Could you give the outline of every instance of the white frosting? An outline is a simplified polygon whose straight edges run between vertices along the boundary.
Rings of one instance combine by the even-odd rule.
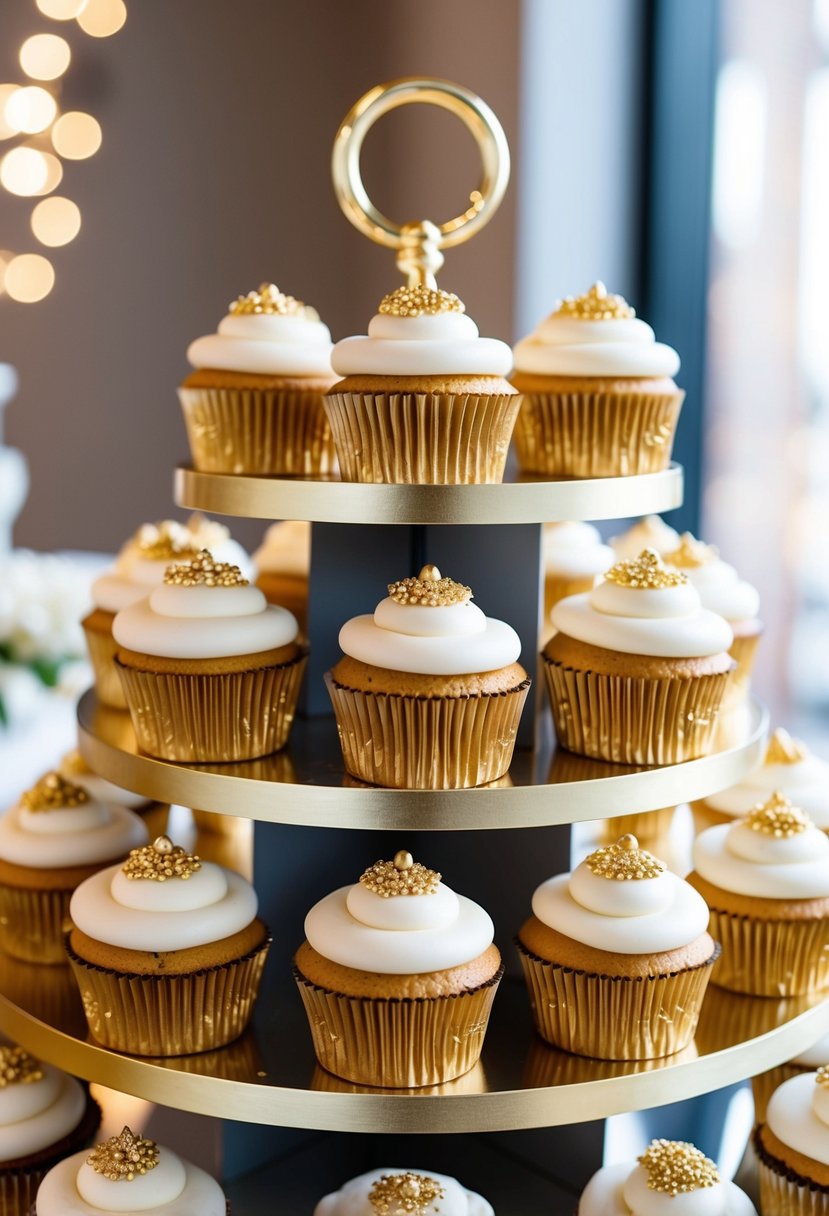
[[[305,920],[305,931],[308,942],[323,957],[349,968],[383,974],[418,974],[449,969],[475,959],[493,943],[494,926],[486,910],[464,896],[459,896],[441,883],[436,895],[399,895],[384,899],[366,888],[354,895],[355,888],[346,886],[326,896],[311,909]]]
[[[193,540],[193,544],[197,551],[207,549],[217,561],[238,566],[243,576],[252,580],[254,573],[254,563],[251,557],[239,542],[233,539],[227,526],[196,512],[191,515],[185,525]]]
[[[381,1177],[409,1172],[427,1176],[440,1183],[445,1195],[429,1206],[429,1216],[494,1216],[493,1208],[481,1195],[466,1190],[453,1178],[428,1170],[412,1167],[384,1167],[359,1176],[344,1184],[339,1190],[322,1198],[314,1209],[314,1216],[376,1216],[375,1210],[369,1201],[369,1195],[373,1186]]]
[[[158,656],[186,659],[213,658],[256,653],[285,646],[296,639],[298,630],[296,619],[286,609],[268,604],[262,592],[253,585],[231,587],[198,585],[192,586],[166,584],[155,589],[149,598],[118,613],[113,623],[113,636],[118,644],[128,649]]]
[[[83,788],[89,793],[91,798],[99,802],[115,803],[130,809],[134,809],[146,806],[150,800],[143,796],[121,788],[92,772],[86,770],[78,772],[75,767],[73,753],[68,753],[61,760],[59,768],[61,775],[72,783]]]
[[[83,1116],[86,1104],[84,1092],[75,1079],[47,1064],[42,1064],[43,1080],[11,1085],[0,1092],[0,1164],[36,1153],[60,1141],[77,1127]]]
[[[757,1216],[756,1209],[746,1194],[732,1182],[723,1180],[718,1184],[674,1196],[648,1189],[646,1169],[635,1161],[628,1161],[605,1167],[594,1174],[581,1196],[577,1216]]]
[[[193,368],[225,370],[264,375],[307,376],[331,376],[331,338],[329,328],[318,319],[302,315],[256,314],[227,314],[219,324],[217,333],[195,339],[187,349],[187,358]]]
[[[85,1151],[72,1155],[61,1162],[46,1175],[37,1193],[37,1216],[105,1216],[120,1212],[150,1212],[159,1216],[226,1216],[226,1199],[218,1183],[201,1169],[179,1158],[168,1149],[162,1148],[159,1164],[152,1171],[129,1182],[113,1182],[95,1173],[85,1162],[89,1154]],[[173,1180],[181,1185],[177,1195],[170,1199],[155,1199],[156,1194],[163,1196],[170,1193]]]
[[[811,1047],[793,1059],[790,1063],[813,1069],[829,1064],[829,1033],[820,1039]]]
[[[257,896],[251,885],[236,872],[201,863],[207,874],[203,883],[197,882],[201,870],[186,880],[172,879],[162,883],[150,880],[124,880],[120,866],[109,867],[83,882],[73,894],[70,905],[71,920],[82,932],[95,939],[120,948],[154,952],[179,950],[199,946],[229,937],[248,926],[257,915]],[[223,896],[218,897],[213,871],[220,868],[226,884]],[[120,901],[125,897],[132,901],[131,906]],[[128,884],[129,894],[125,894],[124,881]],[[132,887],[144,888],[138,894]]]
[[[104,863],[123,857],[133,848],[143,845],[147,840],[147,830],[140,818],[125,806],[93,800],[78,807],[34,812],[18,803],[0,818],[0,858],[12,864],[36,868],[55,869]]]
[[[704,831],[696,838],[693,848],[693,867],[705,880],[724,890],[750,897],[797,900],[829,897],[829,837],[817,828],[810,827],[794,836],[778,838],[753,830],[740,820],[733,823],[718,825]]]
[[[519,371],[543,375],[602,377],[672,377],[679,371],[680,361],[677,352],[665,344],[656,342],[653,329],[640,319],[632,318],[588,319],[553,313],[540,323],[530,336],[518,342],[514,351],[515,368]]]
[[[765,801],[776,791],[781,791],[796,806],[801,808],[818,827],[829,831],[829,763],[808,752],[802,760],[792,764],[770,764],[763,762],[740,783],[728,789],[705,797],[706,805],[719,812],[731,816],[741,816]]]
[[[625,653],[657,657],[678,658],[711,656],[728,650],[733,640],[731,628],[723,618],[701,606],[698,594],[690,583],[659,589],[634,588],[607,582],[601,582],[589,592],[563,599],[553,607],[551,620],[556,629],[569,636],[588,644]]]
[[[567,578],[591,578],[603,573],[614,564],[615,556],[611,548],[602,543],[599,531],[590,524],[578,520],[544,525],[543,540],[544,568],[547,574]]]
[[[253,553],[253,561],[257,571],[278,573],[291,576],[307,577],[310,569],[311,539],[311,524],[304,521],[281,521],[273,524],[266,530],[261,546]]]
[[[333,371],[342,376],[357,374],[400,375],[508,375],[512,366],[512,354],[508,345],[498,340],[479,337],[478,329],[471,317],[455,312],[407,317],[377,313],[368,325],[368,336],[349,337],[335,344],[332,356]]]
[[[680,539],[679,533],[667,524],[657,515],[644,516],[622,534],[610,539],[609,543],[619,559],[636,557],[646,548],[652,549],[661,555],[674,550],[678,547]]]
[[[699,567],[682,568],[689,580],[698,590],[703,606],[719,614],[729,621],[738,621],[756,618],[759,610],[759,593],[753,585],[740,579],[735,568],[722,560],[717,559]]]
[[[93,582],[91,589],[92,600],[95,608],[112,613],[116,613],[146,597],[149,593],[146,585],[132,581],[129,577],[114,570],[99,577]],[[169,562],[158,562],[159,569],[158,583],[163,581],[164,572]]]
[[[807,1157],[823,1165],[829,1165],[829,1090],[816,1083],[816,1073],[809,1072],[800,1074],[786,1081],[775,1090],[767,1106],[766,1121],[771,1132],[784,1144]]]

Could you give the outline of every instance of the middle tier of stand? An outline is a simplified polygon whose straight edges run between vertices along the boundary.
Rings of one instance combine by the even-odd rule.
[[[516,752],[509,775],[493,786],[461,790],[395,790],[366,786],[344,774],[334,718],[296,719],[288,746],[280,753],[255,761],[220,765],[187,765],[154,759],[139,751],[128,713],[101,707],[92,691],[82,697],[78,710],[80,751],[92,769],[112,782],[154,800],[270,822],[332,828],[409,830],[475,830],[537,827],[615,817],[627,813],[654,810],[703,797],[737,783],[762,761],[769,715],[758,703],[750,706],[750,724],[740,741],[699,759],[663,768],[635,768],[584,759],[558,749]]]

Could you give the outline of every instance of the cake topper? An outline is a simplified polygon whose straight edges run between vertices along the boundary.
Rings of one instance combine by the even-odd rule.
[[[147,880],[161,882],[177,878],[184,880],[188,879],[201,868],[201,862],[198,856],[189,854],[183,847],[174,845],[167,835],[160,835],[151,844],[138,848],[132,849],[122,867],[122,871],[129,880]]]
[[[429,1208],[446,1195],[444,1189],[434,1178],[409,1171],[404,1173],[383,1176],[374,1182],[368,1197],[373,1211],[379,1216],[425,1216]]]
[[[765,758],[765,764],[784,764],[791,765],[799,763],[806,759],[808,755],[808,748],[802,741],[795,739],[783,728],[777,728],[770,737],[767,747]]]
[[[635,317],[635,311],[620,295],[608,293],[604,283],[596,281],[587,292],[578,297],[566,297],[559,301],[552,317],[572,317],[589,320],[628,319]]]
[[[690,532],[684,532],[680,537],[678,546],[670,552],[663,552],[663,559],[666,564],[683,569],[696,569],[714,562],[718,556],[717,548],[698,539]]]
[[[647,1172],[649,1189],[672,1196],[716,1186],[721,1181],[715,1163],[689,1142],[654,1139],[639,1160]]]
[[[410,852],[399,850],[392,861],[379,860],[367,869],[362,875],[359,881],[365,887],[382,898],[407,895],[429,895],[436,894],[442,875],[414,861]]]
[[[189,587],[198,585],[216,587],[243,587],[248,585],[248,580],[243,577],[239,567],[230,563],[217,562],[207,549],[202,549],[193,559],[172,564],[165,570],[164,579],[165,584]]]
[[[665,864],[649,852],[640,848],[636,837],[630,833],[620,837],[616,843],[597,849],[586,858],[586,863],[591,872],[596,876],[611,880],[622,881],[652,879],[660,876],[666,869]]]
[[[23,1084],[30,1084],[42,1080],[44,1076],[41,1062],[17,1045],[1,1045],[0,1050],[0,1090],[12,1085]]]
[[[297,316],[310,320],[319,320],[319,315],[316,310],[294,297],[281,292],[275,284],[266,282],[261,284],[258,289],[239,296],[228,306],[229,315],[270,315]]]
[[[789,799],[780,791],[775,791],[766,802],[760,803],[746,815],[745,822],[749,828],[759,833],[780,839],[795,836],[814,826],[808,816],[799,808],[793,805]]]
[[[417,577],[411,577],[400,580],[388,585],[389,598],[399,604],[432,607],[442,607],[466,603],[472,598],[472,592],[469,587],[442,576],[440,571],[436,566],[430,564],[423,566]]]
[[[653,590],[664,589],[685,584],[688,580],[686,575],[678,571],[667,569],[658,553],[652,549],[645,549],[635,558],[629,558],[619,561],[604,574],[605,581],[628,588]]]
[[[74,809],[90,802],[90,797],[87,790],[69,781],[56,771],[50,771],[40,778],[33,787],[23,793],[20,800],[21,806],[31,812],[41,812],[64,809]]]
[[[156,1167],[159,1161],[159,1148],[155,1142],[135,1134],[126,1125],[121,1133],[95,1146],[87,1159],[87,1164],[110,1181],[117,1182],[123,1181],[130,1182],[138,1175],[144,1175]]]

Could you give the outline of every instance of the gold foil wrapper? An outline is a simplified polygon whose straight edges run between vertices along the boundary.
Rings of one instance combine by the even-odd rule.
[[[39,964],[65,964],[64,935],[69,918],[69,905],[73,890],[41,890],[0,884],[0,949],[13,958]]]
[[[351,997],[312,985],[295,967],[294,974],[308,1018],[315,1052],[320,1066],[335,1076],[356,1084],[384,1088],[407,1089],[441,1085],[467,1073],[479,1060],[495,994],[504,970],[503,965],[488,983],[455,996],[412,999],[388,999]]]
[[[337,472],[336,455],[322,395],[318,390],[182,387],[178,390],[194,466],[200,472],[305,477],[327,476]]]
[[[93,670],[96,693],[100,702],[109,707],[122,710],[126,709],[126,701],[121,683],[115,664],[117,646],[111,632],[107,634],[96,629],[88,628],[85,621],[82,621],[89,657]]]
[[[576,971],[539,958],[516,942],[529,992],[535,1025],[540,1036],[555,1047],[574,1054],[604,1060],[649,1060],[672,1055],[687,1047],[693,1037],[716,953],[704,964],[672,974],[648,978],[618,978]]]
[[[550,1088],[599,1081],[617,1077],[634,1075],[671,1067],[679,1063],[697,1059],[699,1054],[693,1041],[679,1052],[667,1057],[633,1061],[607,1060],[576,1055],[555,1048],[534,1034],[530,1041],[522,1075],[522,1084],[528,1088]]]
[[[744,636],[735,636],[728,652],[737,664],[737,669],[732,674],[732,683],[744,693],[750,682],[751,673],[754,665],[762,633],[758,632]]]
[[[448,789],[473,787],[493,782],[505,774],[511,762],[522,710],[531,683],[529,679],[507,692],[463,697],[421,697],[363,692],[340,685],[327,672],[326,682],[334,708],[345,767],[351,775],[367,783],[389,788],[418,789]]]
[[[811,1070],[790,1063],[786,1063],[753,1077],[751,1081],[755,1112],[755,1123],[761,1123],[765,1121],[767,1107],[770,1099],[775,1090],[786,1081],[803,1072]]]
[[[502,483],[509,444],[521,400],[520,394],[468,394],[414,392],[381,394],[329,393],[324,400],[338,453],[342,480],[352,482],[406,484],[465,484]]]
[[[205,970],[179,975],[131,975],[88,963],[75,953],[66,938],[66,950],[79,986],[89,1029],[96,1041],[107,1048],[139,1056],[168,1057],[210,1051],[238,1039],[250,1021],[270,944],[270,936],[263,944],[233,962]]]
[[[720,707],[731,672],[685,678],[662,678],[610,676],[574,669],[542,656],[557,737],[563,746],[579,755],[626,764],[664,766],[696,758],[711,750]]]
[[[684,396],[683,390],[665,394],[592,392],[584,393],[525,393],[515,428],[514,441],[521,470],[557,477],[588,478],[635,475],[661,471],[670,464],[674,437]]]
[[[641,846],[647,847],[655,841],[664,839],[669,833],[677,807],[673,806],[652,811],[626,814],[602,821],[601,834],[601,843],[606,844],[615,843],[621,836],[629,834],[636,836]]]
[[[730,991],[763,997],[789,997],[821,991],[829,987],[829,922],[825,919],[774,921],[734,915],[712,907],[708,932],[721,944],[722,952],[713,972],[712,983]]]
[[[147,754],[163,759],[186,763],[240,761],[262,757],[280,749],[287,740],[294,717],[300,686],[307,660],[307,650],[289,662],[248,671],[204,675],[158,673],[133,668],[117,663],[139,747]]]
[[[757,1128],[752,1141],[757,1158],[760,1189],[760,1203],[762,1216],[829,1216],[829,1189],[800,1176],[766,1151],[761,1142]]]

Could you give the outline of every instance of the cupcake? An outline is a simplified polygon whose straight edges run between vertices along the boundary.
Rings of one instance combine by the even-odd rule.
[[[209,550],[217,561],[237,565],[244,576],[250,580],[254,579],[255,565],[253,559],[239,542],[233,538],[227,526],[198,512],[193,512],[188,518],[184,526],[189,534],[192,548],[198,552],[204,549]]]
[[[476,786],[494,781],[506,773],[511,761],[521,713],[531,681],[518,662],[521,646],[519,637],[507,623],[487,617],[472,602],[471,589],[442,576],[435,566],[427,565],[416,578],[405,578],[388,586],[389,593],[372,614],[352,618],[341,629],[338,640],[345,655],[325,677],[336,715],[346,771],[367,783],[396,788],[442,789]]]
[[[584,478],[633,475],[661,471],[668,466],[684,393],[673,381],[681,362],[672,347],[655,342],[653,329],[635,316],[634,311],[619,295],[609,295],[600,282],[581,297],[562,300],[552,314],[515,347],[512,383],[524,396],[515,431],[515,446],[522,470],[554,476]]]
[[[330,361],[331,335],[315,310],[267,283],[236,300],[218,326],[218,332],[193,341],[186,354],[194,370],[182,383],[179,394],[194,465],[201,472],[291,476],[321,476],[335,471],[335,455],[321,397],[335,380]]]
[[[307,636],[308,628],[307,615],[311,549],[311,524],[303,521],[285,521],[272,524],[267,530],[260,547],[254,552],[253,559],[257,571],[256,584],[265,595],[268,602],[287,608],[297,618],[301,635]]]
[[[138,816],[124,806],[92,796],[85,789],[66,780],[56,772],[48,772],[0,818],[0,947],[12,957],[38,963],[64,963],[63,932],[72,893],[79,884],[102,868],[125,858],[132,848],[146,843],[148,832]]]
[[[711,746],[721,704],[734,663],[728,652],[733,636],[726,620],[702,606],[699,595],[684,573],[668,570],[654,551],[644,550],[638,558],[618,561],[591,592],[563,599],[553,609],[551,619],[556,632],[542,652],[557,736],[564,747],[581,755],[628,764],[665,765],[702,756]]]
[[[109,867],[79,885],[70,903],[72,927],[67,939],[67,952],[79,986],[91,1034],[106,1047],[143,1056],[168,1056],[212,1050],[241,1036],[250,1018],[270,942],[268,929],[257,915],[257,894],[240,874],[192,855],[162,836],[150,845],[132,851],[124,864]]]
[[[685,573],[699,592],[703,607],[712,610],[729,622],[734,637],[730,652],[738,666],[732,676],[732,684],[744,692],[747,688],[763,627],[758,617],[759,605],[759,593],[753,585],[739,578],[736,569],[719,558],[717,549],[695,539],[691,533],[686,532],[681,537],[678,547],[662,555],[666,564]]]
[[[603,1167],[591,1178],[581,1196],[576,1216],[691,1216],[695,1213],[706,1216],[757,1216],[756,1209],[746,1194],[732,1182],[722,1179],[714,1162],[689,1142],[654,1139],[643,1154],[634,1161],[626,1161]]]
[[[503,972],[500,953],[493,943],[494,927],[485,909],[441,883],[441,875],[412,860],[411,854],[400,851],[392,861],[378,861],[367,869],[355,885],[342,887],[316,903],[305,920],[306,939],[294,958],[294,973],[308,1018],[317,1058],[322,1068],[350,1082],[387,1088],[410,1088],[442,1084],[466,1073],[478,1062],[494,996]]]
[[[825,1216],[829,1211],[829,1069],[823,1068],[788,1079],[774,1093],[769,1102],[765,1121],[755,1131],[753,1141],[759,1168],[761,1209],[764,1216]]]
[[[829,1065],[829,1033],[801,1054],[789,1061],[752,1078],[752,1088],[755,1110],[755,1123],[765,1122],[768,1103],[773,1093],[784,1081],[807,1072],[814,1072],[817,1068]]]
[[[652,514],[641,518],[622,534],[610,538],[608,543],[618,559],[637,557],[643,549],[652,549],[661,556],[679,547],[680,534],[658,515]]]
[[[711,912],[711,930],[722,946],[722,954],[714,969],[713,982],[727,989],[757,996],[786,997],[821,991],[829,986],[829,838],[813,825],[809,817],[782,795],[777,793],[742,819],[710,828],[698,835],[693,846],[694,869],[687,879],[707,902]]]
[[[76,1079],[49,1065],[42,1063],[17,1046],[4,1045],[0,1047],[0,1211],[5,1216],[29,1216],[38,1187],[45,1174],[63,1157],[89,1144],[100,1124],[101,1112]],[[71,1216],[65,1208],[60,1216]]]
[[[568,596],[589,591],[594,585],[598,577],[614,564],[615,558],[613,551],[602,542],[600,533],[593,525],[585,522],[570,521],[545,525],[543,531],[543,560],[545,583],[545,599],[544,610],[545,624],[549,626],[549,615],[555,603]]]
[[[137,814],[144,824],[149,838],[165,832],[170,808],[169,804],[150,800],[141,795],[122,788],[93,772],[79,752],[75,750],[64,755],[59,764],[58,773],[67,781],[84,789],[91,798],[99,802],[114,804],[125,807]]]
[[[692,803],[696,830],[729,822],[750,812],[759,803],[766,801],[778,789],[806,813],[815,825],[825,832],[829,832],[829,764],[812,753],[804,743],[791,737],[785,729],[779,728],[770,737],[764,759],[741,783]]]
[[[146,599],[118,613],[112,627],[118,648],[116,662],[140,748],[154,757],[183,762],[240,761],[267,755],[285,745],[292,722],[308,651],[297,643],[298,623],[288,610],[267,604],[263,593],[242,577],[238,567],[216,562],[206,550],[192,560],[170,565],[161,584]]]
[[[401,1216],[405,1213],[421,1216],[494,1216],[493,1208],[480,1194],[466,1190],[453,1178],[432,1172],[384,1168],[380,1168],[352,1179],[338,1190],[322,1198],[314,1209],[314,1216]]]
[[[182,1159],[174,1152],[124,1127],[121,1133],[97,1144],[90,1153],[78,1152],[52,1167],[40,1185],[31,1216],[110,1216],[114,1213],[141,1213],[152,1216],[229,1216],[230,1209],[220,1185],[203,1170]]]
[[[622,836],[616,844],[597,849],[569,874],[561,874],[542,883],[532,897],[532,914],[520,930],[517,945],[529,991],[537,1031],[548,1043],[576,1054],[610,1060],[644,1060],[668,1056],[686,1047],[693,1036],[718,947],[707,931],[709,912],[702,897],[659,860],[639,847],[635,836]]]
[[[368,327],[368,335],[344,339],[335,345],[331,364],[341,378],[324,398],[344,481],[382,483],[501,483],[520,398],[506,379],[513,361],[508,345],[495,339],[481,338],[462,301],[454,294],[422,285],[400,288],[383,298]]]

